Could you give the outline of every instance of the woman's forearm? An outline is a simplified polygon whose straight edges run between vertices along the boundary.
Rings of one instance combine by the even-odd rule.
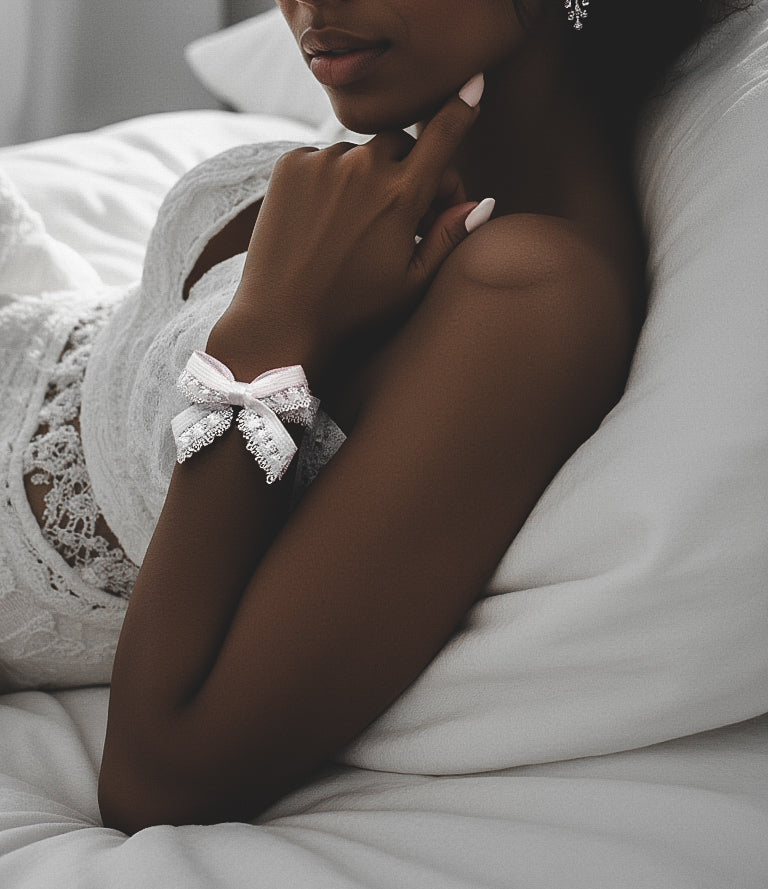
[[[137,579],[121,634],[113,671],[109,718],[113,725],[105,747],[100,790],[103,805],[108,811],[115,773],[134,759],[150,764],[170,777],[176,764],[181,774],[190,765],[188,753],[195,755],[195,741],[189,734],[188,713],[214,665],[246,585],[285,518],[292,473],[279,483],[266,485],[264,473],[245,448],[241,434],[234,426],[211,446],[183,464],[175,466],[165,504]],[[261,344],[256,333],[239,331],[249,345],[249,357],[238,357],[239,339],[219,328],[209,338],[208,351],[252,378],[266,370],[296,362],[300,351],[294,343],[283,345],[273,334]],[[183,742],[177,737],[183,728],[187,735]]]
[[[208,673],[247,581],[276,530],[284,505],[284,492],[281,485],[266,486],[263,475],[243,446],[239,430],[231,429],[214,444],[174,470],[166,502],[133,591],[116,658],[112,681],[113,697],[118,702],[123,694],[141,695],[142,704],[160,706],[166,715],[190,701]]]

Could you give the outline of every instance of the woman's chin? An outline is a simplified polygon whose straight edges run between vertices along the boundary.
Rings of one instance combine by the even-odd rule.
[[[332,101],[336,117],[345,128],[353,132],[365,135],[371,135],[388,130],[403,130],[430,115],[415,109],[394,108],[390,110],[378,108],[374,109],[364,103],[345,100]]]
[[[337,110],[336,115],[342,125],[347,129],[355,133],[363,135],[372,135],[386,130],[395,129],[403,129],[411,124],[407,122],[401,122],[397,119],[373,115],[340,114]]]

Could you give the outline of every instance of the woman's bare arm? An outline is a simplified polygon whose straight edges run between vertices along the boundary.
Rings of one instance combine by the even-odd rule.
[[[506,219],[488,225],[458,247],[444,264],[428,294],[382,360],[348,440],[280,531],[284,489],[266,486],[236,435],[230,435],[177,470],[128,612],[115,665],[109,725],[100,784],[100,803],[106,824],[132,832],[150,824],[249,819],[305,777],[379,715],[422,671],[459,623],[558,467],[593,430],[621,392],[632,343],[630,314],[618,280],[581,240],[558,222]],[[255,344],[265,368],[303,358],[273,335]]]

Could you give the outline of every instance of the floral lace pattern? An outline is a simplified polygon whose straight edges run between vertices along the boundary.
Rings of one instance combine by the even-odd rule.
[[[302,496],[346,440],[346,435],[339,427],[323,410],[318,409],[313,427],[305,432],[296,459],[296,474],[290,500],[291,509],[295,508]]]
[[[98,530],[101,517],[86,468],[79,428],[81,387],[94,336],[110,314],[106,308],[100,308],[74,328],[50,379],[44,403],[39,414],[40,425],[25,450],[23,464],[25,474],[33,484],[51,486],[44,498],[45,506],[41,527],[44,537],[81,576],[86,583],[119,597],[128,599],[138,571],[118,545],[107,540]]]

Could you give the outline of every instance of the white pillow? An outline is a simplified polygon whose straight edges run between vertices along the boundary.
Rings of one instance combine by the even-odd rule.
[[[46,234],[75,251],[106,284],[128,284],[140,278],[145,246],[164,196],[182,174],[205,159],[240,143],[279,140],[313,142],[318,138],[314,129],[298,122],[262,115],[248,115],[208,110],[149,115],[96,130],[0,149],[0,167],[30,207],[40,215]],[[19,284],[19,292],[29,293],[34,285],[28,278],[26,285]],[[5,268],[6,287],[12,292]]]
[[[316,126],[335,120],[328,97],[305,63],[294,38],[279,9],[274,9],[191,43],[185,50],[186,59],[197,77],[215,96],[241,111],[289,117]]]
[[[736,15],[708,36],[664,97],[652,104],[643,128],[638,161],[639,194],[650,245],[651,302],[625,395],[593,437],[573,456],[546,491],[503,560],[484,599],[470,612],[464,627],[405,694],[344,753],[346,762],[370,768],[423,773],[469,772],[606,753],[641,746],[743,720],[768,710],[768,0]]]

